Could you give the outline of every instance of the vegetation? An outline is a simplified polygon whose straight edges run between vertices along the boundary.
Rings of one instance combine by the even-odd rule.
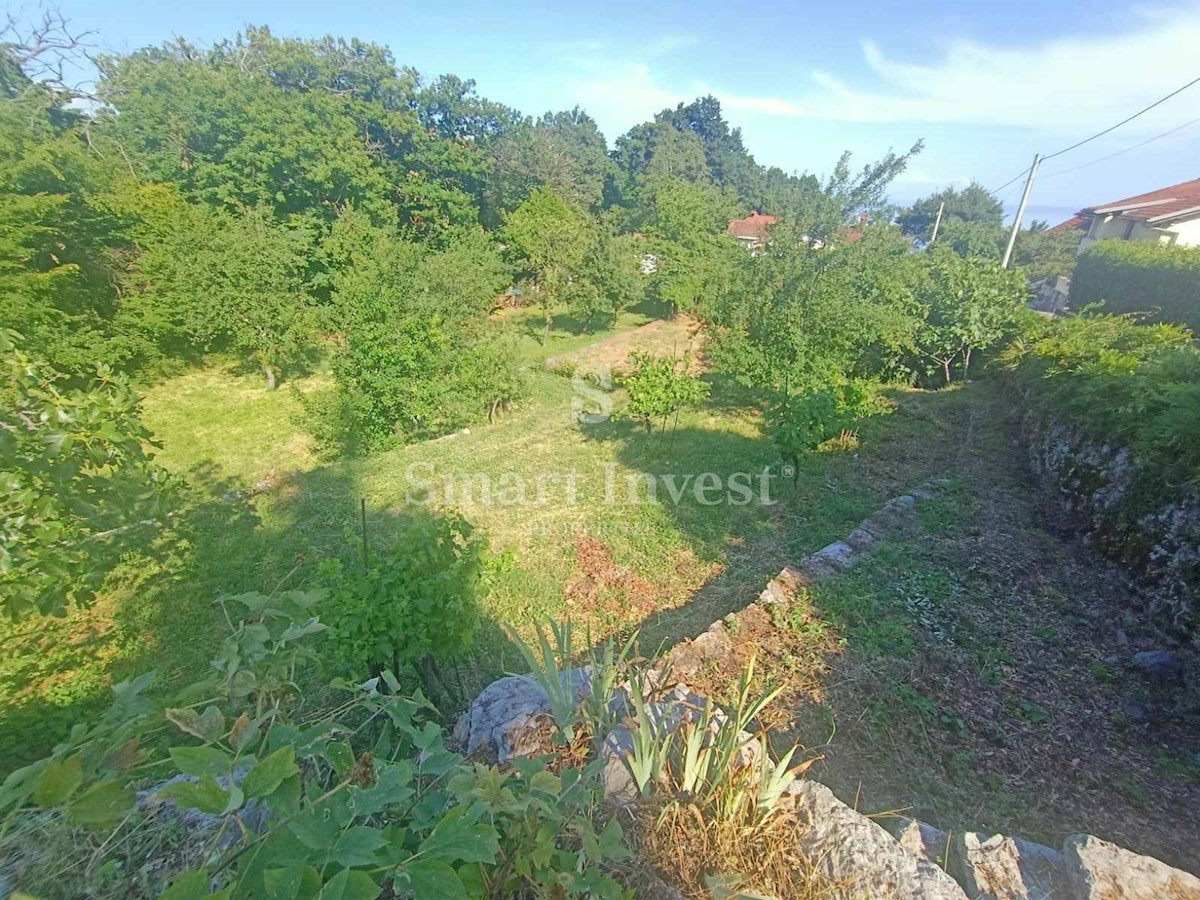
[[[1200,250],[1139,242],[1103,241],[1089,247],[1080,258],[1071,287],[1072,305],[1076,308],[1103,301],[1105,311],[1118,314],[1139,313],[1148,321],[1173,323],[1186,326],[1194,332],[1200,332]]]
[[[1012,369],[1022,388],[1036,397],[1039,408],[1055,411],[1059,419],[1076,427],[1097,441],[1127,445],[1132,452],[1140,489],[1133,492],[1122,515],[1135,518],[1147,511],[1139,502],[1154,505],[1154,498],[1198,482],[1200,473],[1200,354],[1186,329],[1173,325],[1142,326],[1133,317],[1095,314],[1057,322],[1014,343],[1005,353],[1005,363]]]
[[[632,642],[608,642],[639,631],[653,650],[741,607],[778,568],[847,533],[880,501],[949,463],[915,385],[936,386],[959,422],[983,363],[1002,355],[1024,387],[1090,430],[1128,442],[1147,485],[1190,485],[1200,470],[1196,352],[1181,329],[1103,317],[1037,324],[1023,316],[1023,274],[999,270],[997,209],[975,186],[926,199],[892,223],[887,188],[922,145],[854,169],[844,155],[826,178],[759,167],[712,96],[665,110],[607,146],[594,121],[580,108],[532,118],[477,95],[473,83],[449,74],[429,82],[370,42],[282,39],[259,27],[202,51],[182,40],[100,60],[96,94],[85,103],[52,75],[75,44],[49,16],[31,41],[4,43],[0,101],[0,350],[9,377],[0,393],[0,599],[9,615],[1,664],[4,844],[25,861],[19,887],[43,894],[206,896],[623,896],[631,847],[651,862],[685,859],[676,880],[689,890],[802,896],[819,881],[793,851],[772,855],[794,825],[779,797],[800,751],[768,752],[766,723],[782,684],[752,691],[755,658],[741,659],[732,687],[669,734]],[[904,659],[919,645],[908,619],[872,589],[775,614],[762,667],[812,673],[837,646]],[[554,720],[540,758],[492,768],[450,752],[442,725],[480,687],[522,662],[545,687]],[[684,311],[659,340],[689,328],[687,354],[619,353],[619,382],[544,366],[551,355]],[[623,727],[638,813],[620,820],[602,806],[601,749]],[[136,791],[165,782],[159,798],[214,820],[203,845],[138,802]],[[725,233],[729,219],[755,209],[779,216],[766,245],[749,254]],[[1017,242],[1025,276],[1057,267],[1067,242],[1032,230]],[[951,209],[935,247],[914,251],[934,199]],[[885,692],[927,723],[938,709],[914,687]],[[581,702],[569,673],[587,657],[594,693]],[[935,590],[920,588],[905,608],[922,622]],[[1022,698],[1016,707],[1031,725],[1051,704]],[[739,764],[751,729],[764,751]],[[572,618],[587,630],[586,649],[572,647]],[[606,414],[578,417],[580,392]]]

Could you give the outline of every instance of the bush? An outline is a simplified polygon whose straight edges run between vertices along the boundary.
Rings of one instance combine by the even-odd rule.
[[[1077,262],[1070,292],[1072,306],[1077,309],[1099,301],[1105,302],[1105,311],[1117,314],[1136,312],[1146,314],[1149,321],[1181,324],[1200,334],[1200,248],[1187,248],[1126,241],[1102,241],[1090,247]]]
[[[115,686],[115,702],[98,723],[79,723],[53,755],[13,773],[0,788],[0,812],[6,819],[0,842],[8,882],[19,892],[57,896],[158,896],[171,900],[211,897],[459,898],[511,896],[617,898],[627,895],[609,873],[613,863],[629,856],[620,823],[604,813],[602,762],[565,758],[551,770],[547,759],[519,760],[505,770],[470,761],[447,749],[443,730],[427,718],[434,712],[422,698],[405,698],[391,672],[381,678],[389,692],[335,682],[337,708],[315,715],[294,683],[298,663],[307,659],[311,636],[324,627],[309,611],[320,595],[293,591],[278,595],[249,594],[225,599],[231,610],[246,609],[216,663],[222,675],[189,687],[165,710],[148,696],[152,674]],[[136,791],[148,775],[154,782],[140,804]],[[273,689],[247,692],[252,683]]]
[[[806,452],[814,450],[823,443],[851,428],[858,419],[882,412],[885,408],[882,399],[869,385],[861,382],[850,382],[833,388],[788,396],[768,408],[766,417],[770,436],[785,461],[793,466],[794,478],[798,478],[800,457]]]
[[[465,519],[453,512],[442,515],[420,514],[399,531],[390,547],[380,552],[369,552],[368,565],[358,575],[345,572],[337,561],[328,565],[326,573],[339,583],[322,609],[324,619],[332,626],[331,651],[334,667],[349,678],[361,679],[387,669],[397,672],[419,667],[431,689],[436,691],[433,659],[449,662],[459,658],[472,646],[481,624],[479,596],[484,583],[486,543]]]
[[[19,334],[0,330],[0,365],[5,377],[0,392],[0,606],[11,619],[31,613],[64,615],[71,604],[89,602],[109,563],[117,558],[119,538],[157,514],[167,480],[166,473],[153,462],[152,437],[140,420],[140,399],[130,386],[101,365],[81,386],[72,386],[65,375],[28,357],[18,346]]]
[[[1141,325],[1129,316],[1095,315],[1045,322],[1039,332],[1015,342],[1002,358],[1026,390],[1036,396],[1038,407],[1052,411],[1060,421],[1075,426],[1099,442],[1129,445],[1147,496],[1161,498],[1167,490],[1200,480],[1200,350],[1193,346],[1186,330],[1174,325]]]
[[[691,358],[685,357],[681,370],[679,361],[673,356],[661,357],[639,351],[629,356],[634,369],[622,380],[629,394],[629,403],[625,414],[642,422],[648,433],[652,431],[655,422],[661,421],[663,431],[669,417],[685,408],[695,408],[708,397],[710,389],[708,384],[686,373]]]

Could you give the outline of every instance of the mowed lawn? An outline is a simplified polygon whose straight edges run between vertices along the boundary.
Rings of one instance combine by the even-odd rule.
[[[932,473],[920,449],[938,434],[938,423],[908,413],[903,399],[898,413],[863,423],[861,452],[812,454],[794,480],[773,476],[763,497],[761,473],[777,461],[756,409],[739,407],[736,393],[716,381],[710,406],[681,416],[675,428],[651,435],[620,415],[620,391],[613,419],[586,426],[576,420],[572,382],[542,369],[540,360],[606,337],[556,329],[544,348],[530,326],[522,346],[533,384],[533,397],[495,423],[364,459],[320,462],[302,428],[297,393],[327,383],[320,375],[267,392],[256,378],[216,367],[186,374],[151,388],[145,402],[146,421],[162,444],[160,460],[190,486],[178,511],[116,565],[95,603],[62,619],[29,620],[4,629],[6,653],[0,664],[0,748],[14,763],[44,750],[75,723],[106,703],[110,684],[150,668],[159,672],[160,693],[205,674],[215,649],[229,630],[217,599],[223,594],[320,584],[320,562],[335,557],[357,565],[361,543],[360,504],[366,502],[368,541],[379,552],[415,501],[457,508],[487,538],[497,556],[484,606],[486,624],[477,651],[458,668],[464,695],[520,664],[500,628],[569,614],[596,637],[641,628],[644,651],[698,632],[715,619],[749,602],[777,569],[843,534],[897,488]],[[737,472],[754,493],[725,494],[728,478]],[[645,315],[630,312],[617,323],[618,331],[644,324]],[[704,472],[716,487],[698,495],[690,488]],[[654,478],[656,497],[647,497],[646,477]],[[533,326],[537,315],[521,311]]]

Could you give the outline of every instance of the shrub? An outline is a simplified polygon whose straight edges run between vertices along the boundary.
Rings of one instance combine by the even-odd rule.
[[[684,409],[697,407],[709,396],[710,386],[699,378],[688,374],[690,357],[685,357],[682,364],[674,357],[661,357],[640,351],[630,355],[633,370],[622,379],[630,398],[625,414],[642,422],[648,433],[652,431],[654,423],[661,420],[664,431],[668,417]]]
[[[146,695],[152,675],[116,685],[114,705],[97,724],[80,723],[50,757],[14,772],[0,788],[0,812],[6,816],[1,846],[13,887],[42,896],[84,896],[103,882],[111,896],[160,896],[173,900],[207,897],[248,898],[279,896],[378,898],[537,896],[615,898],[626,896],[607,868],[629,855],[620,823],[604,814],[601,762],[548,767],[547,760],[518,760],[510,770],[470,762],[446,748],[442,729],[425,719],[432,710],[424,700],[403,697],[391,672],[382,676],[389,693],[334,682],[341,701],[333,711],[313,716],[297,690],[274,692],[270,702],[234,687],[292,680],[301,651],[321,624],[308,613],[315,595],[292,592],[280,596],[248,595],[234,599],[253,613],[239,624],[218,661],[222,676],[187,688],[175,708],[163,709]],[[155,816],[156,802],[138,804],[135,787],[150,772],[155,800],[189,810],[190,827],[180,828],[174,815]]]
[[[1151,497],[1162,497],[1165,491],[1200,479],[1200,350],[1193,346],[1186,330],[1176,325],[1141,325],[1129,316],[1091,315],[1043,323],[1040,331],[1014,343],[1002,358],[1025,389],[1037,398],[1038,405],[1102,443],[1126,443],[1132,450],[1140,481]]]
[[[1134,312],[1146,313],[1149,321],[1183,324],[1200,334],[1200,248],[1186,248],[1127,241],[1103,241],[1091,246],[1078,260],[1070,290],[1072,306],[1077,309],[1099,301],[1105,302],[1105,311],[1118,314]]]
[[[413,517],[396,535],[391,546],[381,552],[371,552],[365,570],[355,574],[345,572],[340,563],[330,563],[326,573],[339,582],[321,611],[332,628],[331,653],[335,668],[348,677],[360,679],[387,669],[398,672],[419,666],[431,690],[437,691],[435,660],[450,661],[459,658],[471,647],[480,627],[479,595],[484,585],[486,543],[463,517],[452,512],[441,515],[421,514]]]
[[[152,462],[152,437],[140,420],[139,395],[102,365],[81,386],[72,386],[63,374],[30,358],[18,347],[19,334],[0,331],[0,366],[4,373],[4,386],[0,388],[0,605],[11,618],[31,613],[65,615],[69,604],[87,602],[116,552],[114,541],[156,514],[167,480],[165,472]]]
[[[813,450],[850,429],[857,419],[884,411],[883,402],[871,386],[862,382],[850,382],[833,388],[785,396],[768,408],[766,415],[769,433],[782,458],[793,467],[794,478],[798,478],[800,459],[804,453]]]

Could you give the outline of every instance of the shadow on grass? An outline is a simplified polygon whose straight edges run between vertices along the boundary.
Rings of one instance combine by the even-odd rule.
[[[270,497],[249,497],[233,480],[220,478],[209,465],[189,472],[185,497],[162,527],[126,549],[123,560],[109,573],[96,604],[62,619],[26,620],[4,635],[9,655],[25,660],[23,665],[7,665],[0,686],[7,700],[0,713],[0,775],[47,754],[76,724],[93,722],[111,701],[111,685],[152,670],[157,673],[155,695],[163,697],[210,674],[211,661],[230,630],[217,598],[247,592],[326,586],[320,571],[322,560],[339,558],[348,570],[361,565],[360,491],[355,467],[342,465],[294,475],[275,487]],[[475,655],[443,674],[451,693],[461,692],[463,706],[494,675],[494,661],[518,659],[499,623],[484,619]],[[367,532],[371,547],[389,545],[407,519],[393,512],[368,507]],[[317,670],[304,673],[302,686],[318,694],[332,673]],[[417,687],[416,677],[409,674],[405,686]]]

